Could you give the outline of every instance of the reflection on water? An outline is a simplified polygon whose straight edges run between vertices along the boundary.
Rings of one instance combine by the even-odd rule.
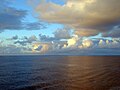
[[[110,57],[94,56],[47,56],[16,56],[12,57],[0,57],[0,90],[117,90],[115,89],[119,90],[120,88],[120,57],[116,56],[117,57],[108,56]]]

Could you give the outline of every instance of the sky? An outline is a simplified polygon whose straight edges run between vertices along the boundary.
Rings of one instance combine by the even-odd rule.
[[[55,55],[120,55],[120,4],[120,0],[0,0],[0,55]]]

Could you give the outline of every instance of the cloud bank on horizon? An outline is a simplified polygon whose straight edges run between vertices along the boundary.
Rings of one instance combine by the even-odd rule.
[[[120,1],[118,0],[57,0],[59,1],[53,0],[38,0],[27,0],[27,3],[23,1],[20,2],[25,3],[26,3],[24,8],[20,9],[19,9],[15,5],[11,6],[13,2],[9,2],[9,0],[2,0],[0,4],[0,35],[4,34],[8,31],[10,32],[13,30],[17,30],[17,35],[13,33],[10,38],[6,36],[6,39],[1,39],[4,37],[0,37],[0,53],[1,55],[8,54],[36,54],[69,55],[120,55],[120,5]],[[24,35],[24,31],[32,32],[32,34],[28,35]],[[23,36],[18,33],[22,30],[24,36]],[[16,0],[14,1],[18,2],[20,1]],[[33,2],[35,2],[35,5],[33,5]],[[29,1],[29,6],[28,4]],[[51,29],[52,26],[52,31]],[[37,36],[36,34],[37,31]]]

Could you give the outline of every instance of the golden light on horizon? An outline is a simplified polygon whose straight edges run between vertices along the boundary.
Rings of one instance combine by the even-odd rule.
[[[83,40],[82,45],[86,48],[88,48],[92,46],[93,44],[94,43],[90,40]]]
[[[40,46],[38,45],[40,44],[37,43],[33,44],[32,52],[33,52],[37,51],[34,49],[36,49]]]
[[[68,41],[68,45],[71,46],[75,44],[77,42],[73,39],[69,39]]]
[[[68,39],[67,44],[68,42],[68,46],[72,46],[75,45],[78,40],[78,36],[76,35],[75,35],[70,39]]]

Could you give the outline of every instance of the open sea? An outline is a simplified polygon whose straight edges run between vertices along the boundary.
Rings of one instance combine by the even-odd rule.
[[[0,56],[0,90],[120,90],[120,56]]]

